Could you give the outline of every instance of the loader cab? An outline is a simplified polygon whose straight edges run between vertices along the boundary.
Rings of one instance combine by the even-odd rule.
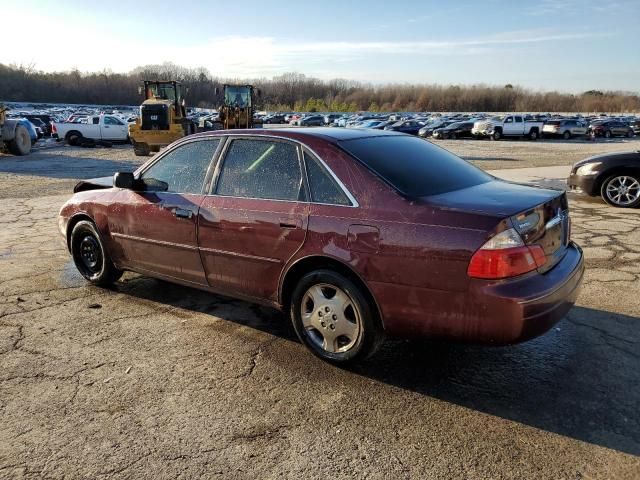
[[[253,87],[249,86],[238,86],[224,85],[224,105],[232,107],[245,108],[251,108],[252,106]]]

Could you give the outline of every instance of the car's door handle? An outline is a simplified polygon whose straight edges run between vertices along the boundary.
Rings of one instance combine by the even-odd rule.
[[[191,219],[193,215],[193,211],[188,209],[176,208],[174,211],[174,215],[179,218],[184,218]]]
[[[302,228],[302,220],[298,219],[286,218],[281,218],[279,222],[280,227],[283,228],[294,229],[298,228]]]

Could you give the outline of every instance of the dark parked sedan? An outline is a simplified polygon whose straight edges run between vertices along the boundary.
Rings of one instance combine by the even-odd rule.
[[[570,240],[568,205],[564,192],[530,187],[501,181],[445,150],[418,138],[392,132],[350,129],[318,128],[298,129],[217,131],[190,136],[173,144],[134,172],[78,183],[75,195],[62,207],[58,223],[79,272],[89,281],[100,286],[113,283],[127,270],[279,308],[289,314],[302,343],[324,360],[341,363],[363,358],[374,351],[385,335],[438,337],[491,344],[510,344],[541,335],[566,314],[576,299],[583,276],[582,250]]]
[[[424,123],[413,120],[403,120],[384,127],[384,130],[410,134],[413,135],[417,135],[419,131],[424,125]]]
[[[569,190],[579,193],[584,193],[591,196],[600,196],[608,203],[613,206],[627,208],[640,206],[640,152],[627,152],[625,153],[614,153],[595,156],[578,162],[573,166],[568,181]]]
[[[436,139],[446,139],[469,138],[473,138],[472,131],[475,122],[456,122],[442,128],[435,129],[432,136]]]

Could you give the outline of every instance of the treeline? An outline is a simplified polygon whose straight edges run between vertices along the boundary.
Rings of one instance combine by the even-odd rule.
[[[137,89],[142,79],[178,79],[189,89],[186,99],[189,106],[208,107],[219,107],[220,99],[214,92],[225,83],[252,84],[260,89],[259,108],[275,111],[464,111],[493,112],[519,111],[566,112],[640,112],[640,96],[631,93],[590,91],[578,95],[558,92],[536,92],[512,85],[498,86],[477,85],[457,86],[393,84],[378,86],[342,79],[322,80],[295,73],[288,73],[268,79],[225,79],[213,77],[204,69],[191,69],[168,64],[143,66],[125,74],[109,72],[82,73],[76,70],[67,72],[42,72],[29,67],[0,64],[0,100],[22,102],[125,105],[135,105],[141,102]]]

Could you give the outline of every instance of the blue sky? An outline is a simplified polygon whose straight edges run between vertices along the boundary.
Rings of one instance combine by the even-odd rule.
[[[159,1],[139,2],[115,0],[89,1],[66,1],[0,0],[4,13],[5,39],[15,35],[21,38],[20,48],[4,49],[0,62],[32,65],[41,70],[127,71],[141,64],[169,61],[189,67],[203,67],[216,76],[227,78],[268,77],[293,71],[325,79],[340,77],[374,83],[502,84],[510,83],[541,90],[583,91],[591,88],[640,91],[640,54],[638,48],[640,17],[640,0],[536,0],[529,2],[505,0],[445,1],[368,0],[272,1]]]

